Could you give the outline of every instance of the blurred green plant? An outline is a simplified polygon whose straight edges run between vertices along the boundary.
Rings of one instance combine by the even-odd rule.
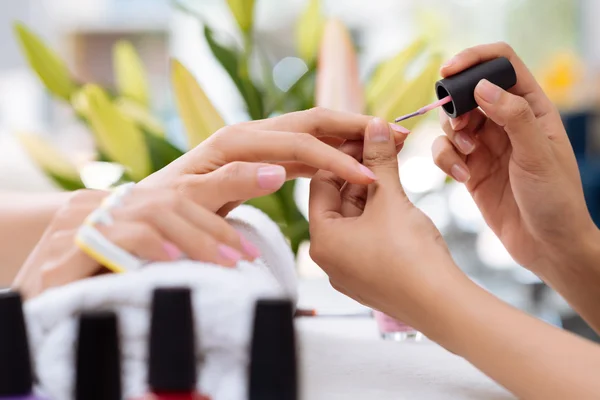
[[[438,54],[429,52],[427,40],[419,39],[395,56],[382,62],[371,75],[365,90],[358,76],[357,54],[348,30],[342,22],[328,18],[322,13],[320,0],[310,0],[296,27],[296,45],[298,56],[306,65],[306,72],[286,90],[279,89],[273,79],[273,57],[254,40],[254,0],[226,0],[239,29],[243,44],[237,45],[221,42],[202,14],[194,13],[203,23],[203,35],[212,53],[232,80],[244,101],[250,118],[254,120],[267,118],[275,114],[301,110],[317,105],[343,111],[369,113],[389,120],[420,107],[433,96],[432,89],[442,57]],[[96,143],[98,160],[118,163],[125,167],[125,180],[137,181],[162,168],[184,153],[168,141],[162,122],[150,112],[150,98],[145,69],[133,46],[124,40],[115,44],[113,55],[116,88],[103,88],[96,84],[77,82],[69,72],[64,62],[37,36],[21,23],[15,23],[15,33],[29,63],[51,95],[70,105],[78,117],[90,128]],[[171,60],[171,79],[177,107],[187,134],[187,149],[193,148],[224,125],[224,121],[189,70],[177,60]],[[308,237],[308,223],[296,205],[294,198],[295,181],[289,181],[275,194],[248,202],[261,209],[279,224],[295,252]],[[36,135],[20,134],[21,143],[43,171],[62,189],[72,190],[84,187],[76,167],[63,155]],[[421,73],[410,79],[408,72],[418,60],[425,58]],[[413,129],[420,121],[420,117],[407,122],[406,128]],[[189,11],[184,4],[174,1],[176,8]],[[257,64],[262,65],[259,72],[250,67]],[[255,57],[261,61],[254,64]]]

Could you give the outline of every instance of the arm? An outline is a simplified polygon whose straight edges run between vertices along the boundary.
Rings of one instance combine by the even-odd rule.
[[[391,315],[420,330],[430,338],[463,357],[518,396],[527,399],[587,399],[600,397],[600,346],[550,326],[508,306],[472,282],[456,266],[439,232],[428,218],[410,203],[400,185],[395,150],[382,122],[376,120],[368,127],[363,152],[363,162],[377,175],[378,180],[367,188],[348,184],[333,174],[321,171],[312,179],[310,204],[311,256],[329,276],[333,287],[364,304]],[[591,282],[587,289],[598,291],[598,286],[594,289]]]
[[[0,286],[7,286],[12,280],[30,252],[41,237],[57,210],[69,199],[70,193],[63,193],[28,194],[16,193],[0,193],[0,267]]]
[[[434,340],[463,357],[520,398],[527,399],[584,399],[597,398],[600,394],[600,381],[597,376],[600,369],[600,346],[538,320],[505,304],[462,276],[452,284],[446,281],[444,290],[448,301],[440,301],[439,297],[427,308],[435,314],[423,321],[421,329]]]

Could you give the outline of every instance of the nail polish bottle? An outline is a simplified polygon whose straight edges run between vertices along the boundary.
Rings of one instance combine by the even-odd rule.
[[[506,90],[517,84],[517,77],[514,67],[508,59],[504,57],[500,57],[476,65],[459,73],[436,82],[435,91],[439,100],[451,95],[451,101],[442,106],[447,115],[452,118],[456,118],[478,107],[477,103],[474,96],[474,92],[477,85],[481,80],[486,79],[492,83]]]
[[[76,367],[75,400],[121,400],[121,358],[118,333],[118,321],[115,313],[108,311],[90,312],[84,313],[79,317],[78,338],[75,363]]]
[[[251,348],[251,358],[249,370],[249,400],[298,400],[298,387],[296,347],[293,317],[293,306],[291,301],[280,299],[264,299],[256,302]]]
[[[386,340],[401,341],[411,340],[416,341],[421,341],[424,337],[421,332],[406,324],[379,311],[375,311],[373,313],[380,331],[381,337]]]
[[[33,376],[28,339],[22,305],[22,298],[18,292],[4,291],[0,293],[0,400],[40,400],[41,398],[33,394]]]
[[[154,291],[153,296],[149,351],[149,368],[148,381],[152,398],[158,400],[210,400],[208,397],[197,393],[196,388],[197,377],[194,320],[190,288],[175,287],[173,288],[159,288]]]

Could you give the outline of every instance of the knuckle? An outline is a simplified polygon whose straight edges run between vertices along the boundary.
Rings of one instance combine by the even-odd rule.
[[[499,49],[499,53],[505,55],[511,55],[515,53],[514,50],[511,45],[504,41],[500,41],[496,43],[496,45]]]
[[[223,173],[222,175],[223,179],[228,179],[226,180],[233,179],[243,177],[244,165],[242,162],[233,162],[228,164],[223,167],[221,167]]]
[[[311,118],[318,119],[316,120],[321,119],[327,116],[329,112],[329,110],[323,107],[317,106],[306,111],[309,117]]]
[[[528,119],[531,115],[531,110],[529,105],[527,101],[521,97],[515,97],[509,106],[508,113],[509,117],[520,120]]]

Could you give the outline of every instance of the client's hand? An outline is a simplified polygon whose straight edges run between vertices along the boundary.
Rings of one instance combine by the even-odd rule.
[[[373,182],[375,177],[371,171],[351,157],[336,149],[344,140],[363,140],[365,128],[372,117],[316,108],[309,110],[292,113],[269,119],[248,122],[230,126],[221,129],[204,142],[168,166],[140,182],[141,187],[173,187],[196,201],[202,196],[201,203],[210,210],[223,215],[240,203],[254,197],[259,197],[273,191],[269,181],[285,176],[289,179],[300,177],[311,177],[319,169],[330,171],[352,183],[365,184]],[[213,190],[214,195],[209,199],[205,196],[206,192],[215,186],[220,187],[223,180],[231,176],[257,183],[251,190],[229,190],[225,195]],[[396,125],[391,125],[397,145],[401,146],[408,133],[406,129]],[[285,171],[268,169],[269,164],[257,163],[272,163],[285,167]]]
[[[400,183],[395,145],[388,124],[379,119],[375,119],[368,124],[364,144],[363,163],[376,173],[378,180],[367,187],[348,183],[342,178],[328,171],[319,171],[312,180],[310,196],[310,214],[311,256],[328,274],[333,287],[366,305],[385,312],[419,328],[421,324],[419,318],[425,316],[424,309],[428,307],[443,288],[457,276],[464,276],[454,264],[445,243],[430,219],[414,206],[407,198]]]
[[[122,203],[109,211],[114,222],[107,225],[96,223],[95,227],[109,241],[133,255],[148,261],[165,261],[176,260],[183,254],[194,260],[209,262],[231,267],[243,258],[251,261],[259,255],[259,250],[219,216],[172,190],[166,189],[157,190],[134,187],[132,191],[122,199]],[[76,245],[74,240],[80,226],[88,215],[100,205],[108,192],[86,190],[73,193],[71,200],[58,211],[39,242],[22,267],[13,285],[21,290],[26,297],[33,297],[48,288],[62,285],[97,274],[104,269],[97,261],[87,255]]]

